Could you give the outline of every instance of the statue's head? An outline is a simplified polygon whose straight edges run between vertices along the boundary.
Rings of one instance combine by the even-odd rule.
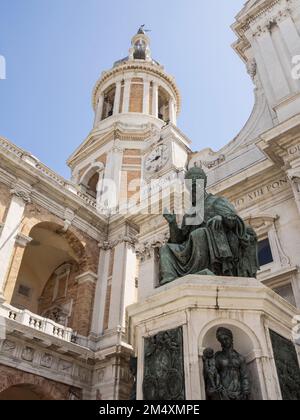
[[[207,186],[207,176],[203,169],[199,167],[194,167],[190,169],[186,172],[185,179],[187,181],[192,181],[192,183],[188,182],[186,186],[190,189],[192,186],[196,186],[197,181],[199,180],[203,180],[204,182],[204,188],[208,187]]]
[[[230,349],[233,345],[233,335],[232,331],[226,328],[222,327],[217,330],[217,339],[220,343],[223,349]]]
[[[214,357],[214,350],[210,348],[206,348],[203,353],[204,360],[205,359],[213,359]]]

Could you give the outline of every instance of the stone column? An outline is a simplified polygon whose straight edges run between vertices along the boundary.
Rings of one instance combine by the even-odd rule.
[[[99,97],[96,110],[95,119],[94,128],[101,120],[103,111],[104,99],[104,95],[105,94],[101,93],[100,97]]]
[[[111,330],[125,329],[125,316],[126,307],[136,302],[136,290],[135,286],[136,272],[136,257],[133,240],[130,238],[124,237],[115,248],[114,267],[112,279],[111,304],[108,329]]]
[[[171,123],[175,125],[176,125],[177,121],[176,120],[176,107],[175,100],[172,98],[170,98],[169,103],[169,118]]]
[[[143,101],[143,113],[145,114],[149,114],[149,110],[150,92],[150,83],[148,80],[144,80],[144,84]]]
[[[158,117],[158,84],[155,82],[153,82],[153,86],[152,109],[152,113],[157,119]]]
[[[295,168],[297,169],[291,169],[287,171],[287,175],[291,185],[294,194],[295,200],[298,209],[299,215],[300,213],[300,168]]]
[[[282,65],[278,57],[278,54],[276,50],[270,33],[268,29],[264,28],[255,34],[255,37],[261,52],[263,58],[264,66],[266,69],[268,74],[268,78],[275,96],[276,104],[272,104],[274,105],[278,104],[282,99],[288,96],[291,92],[286,78],[284,72]]]
[[[111,251],[108,245],[104,244],[99,244],[100,250],[100,254],[98,272],[98,277],[96,287],[94,303],[93,312],[92,324],[91,329],[91,333],[94,337],[98,337],[104,333],[104,322],[106,301],[107,289],[109,273],[109,267],[110,255]]]
[[[113,115],[115,115],[119,114],[120,105],[121,93],[121,81],[118,81],[116,84],[116,90],[114,104]]]
[[[104,177],[102,183],[102,193],[99,198],[98,207],[101,208],[107,201],[108,209],[115,209],[119,204],[121,182],[122,170],[123,154],[123,150],[117,146],[113,146],[107,158],[107,162],[105,170]]]
[[[300,37],[296,28],[295,24],[292,19],[290,15],[285,15],[287,16],[282,16],[282,18],[277,20],[280,31],[287,47],[292,57],[300,54]]]
[[[123,113],[127,113],[129,112],[130,100],[131,81],[130,79],[126,79],[125,81],[124,88],[123,106]]]
[[[14,250],[16,239],[20,231],[21,224],[26,204],[30,202],[30,196],[29,189],[22,189],[17,186],[12,191],[12,198],[6,218],[4,226],[1,233],[0,242],[0,299],[4,300],[3,295],[7,276]]]
[[[7,279],[4,291],[4,296],[7,303],[11,304],[15,288],[23,258],[25,250],[28,245],[33,239],[22,234],[18,234],[16,238],[13,254],[10,266],[7,273]]]

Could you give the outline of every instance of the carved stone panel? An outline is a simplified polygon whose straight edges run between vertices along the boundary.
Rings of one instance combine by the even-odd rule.
[[[180,328],[159,333],[155,336],[145,339],[144,366],[143,400],[159,400],[166,401],[185,400],[185,382],[184,369],[183,346],[183,334],[181,326]]]
[[[300,370],[299,363],[294,343],[290,341],[274,332],[270,329],[270,334],[271,338],[275,361],[276,366],[283,400],[300,400]]]

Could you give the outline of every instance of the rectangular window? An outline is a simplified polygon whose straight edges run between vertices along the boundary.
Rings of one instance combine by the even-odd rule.
[[[270,244],[269,239],[267,239],[260,241],[258,244],[258,249],[259,261],[261,266],[264,266],[273,262],[273,257]]]
[[[57,293],[56,299],[58,299],[66,297],[67,287],[67,282],[68,278],[66,274],[64,277],[59,278],[58,282]]]

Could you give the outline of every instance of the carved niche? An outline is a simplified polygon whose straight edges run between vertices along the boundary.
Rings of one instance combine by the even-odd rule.
[[[275,362],[277,370],[283,400],[300,400],[300,372],[299,363],[294,343],[290,341],[271,330],[270,329],[270,334],[274,355]]]
[[[144,364],[143,400],[148,400],[176,401],[185,400],[185,382],[184,369],[183,346],[183,334],[181,326],[180,328],[163,332],[149,338],[145,339]]]

